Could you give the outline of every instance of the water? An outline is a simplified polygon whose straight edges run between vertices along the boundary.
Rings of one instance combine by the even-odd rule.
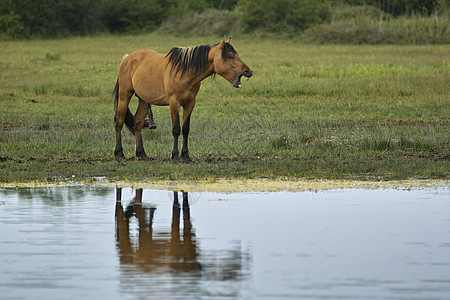
[[[80,187],[0,189],[0,299],[450,299],[450,188],[416,190],[362,190],[354,189],[289,193],[189,193],[149,190]]]

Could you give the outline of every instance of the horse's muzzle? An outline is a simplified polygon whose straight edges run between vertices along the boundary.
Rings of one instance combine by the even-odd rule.
[[[243,75],[246,79],[246,80],[250,80],[248,79],[253,76],[253,71],[249,70],[244,70],[237,78],[234,84],[232,85],[236,88],[241,88],[241,79]]]
[[[249,78],[253,76],[253,71],[249,70],[245,70],[243,73],[243,75],[244,77]]]

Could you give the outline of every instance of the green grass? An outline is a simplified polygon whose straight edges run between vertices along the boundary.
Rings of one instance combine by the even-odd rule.
[[[224,178],[353,179],[362,180],[425,179],[449,179],[450,137],[449,129],[450,119],[450,46],[394,46],[301,45],[292,41],[235,37],[233,44],[242,58],[255,72],[255,76],[240,89],[235,89],[221,77],[206,80],[201,88],[191,121],[190,150],[193,164],[169,162],[172,142],[168,107],[153,107],[158,130],[144,130],[144,145],[152,161],[129,160],[118,164],[113,158],[114,136],[112,91],[122,55],[143,47],[165,52],[175,45],[181,46],[216,43],[220,38],[177,38],[152,34],[136,36],[109,36],[60,40],[0,41],[0,182],[39,180],[88,179],[94,176],[106,176],[112,180],[185,180]],[[130,159],[134,154],[134,138],[124,129],[123,140],[125,155]]]

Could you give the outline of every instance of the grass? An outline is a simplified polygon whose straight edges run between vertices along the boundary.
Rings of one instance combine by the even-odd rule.
[[[112,90],[116,80],[118,65],[123,55],[139,48],[149,48],[165,53],[174,45],[182,46],[216,43],[219,37],[181,38],[153,34],[136,36],[112,36],[77,38],[62,40],[0,41],[0,182],[32,181],[51,181],[67,179],[84,180],[103,175],[112,180],[185,180],[231,178],[395,180],[400,179],[449,179],[450,137],[449,131],[450,117],[449,63],[450,49],[449,45],[401,46],[302,45],[293,41],[235,37],[233,44],[244,61],[255,70],[255,76],[240,89],[234,89],[223,78],[207,79],[200,90],[191,123],[190,150],[193,164],[169,162],[172,141],[168,107],[153,107],[158,130],[144,132],[144,144],[153,161],[139,161],[132,159],[119,163],[113,159],[114,135]],[[134,157],[134,138],[124,129],[123,138],[125,156]]]

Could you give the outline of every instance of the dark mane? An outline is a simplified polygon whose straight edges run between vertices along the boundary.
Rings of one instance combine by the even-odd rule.
[[[196,73],[200,73],[205,71],[207,66],[210,49],[210,45],[200,45],[202,46],[181,47],[175,47],[170,50],[166,55],[169,59],[168,64],[172,64],[171,69],[172,71],[181,72],[181,76],[182,75],[189,71],[192,71]]]

